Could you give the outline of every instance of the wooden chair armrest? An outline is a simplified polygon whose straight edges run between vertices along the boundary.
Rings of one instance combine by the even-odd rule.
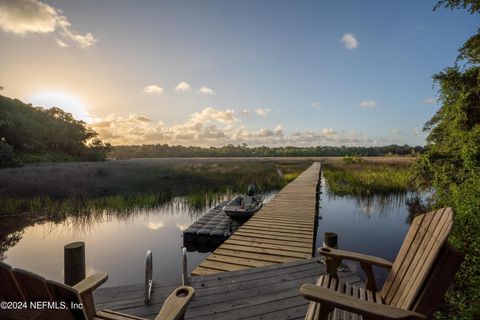
[[[155,319],[158,320],[176,320],[183,319],[183,316],[188,305],[193,298],[195,294],[194,288],[187,286],[182,286],[175,289],[173,293],[166,299],[159,313]]]
[[[108,274],[103,272],[99,272],[88,277],[73,286],[74,289],[78,291],[81,296],[84,296],[85,294],[93,292],[94,290],[107,281],[108,277]]]
[[[312,301],[319,302],[325,305],[338,308],[356,313],[368,318],[377,320],[398,319],[406,320],[429,319],[425,315],[389,306],[362,300],[348,296],[344,294],[336,292],[330,289],[321,287],[311,284],[305,284],[301,286],[300,291],[301,295],[307,299]]]
[[[338,259],[343,259],[357,261],[361,263],[365,263],[367,264],[379,266],[387,269],[391,269],[393,264],[393,263],[385,259],[377,257],[359,253],[349,251],[330,248],[322,247],[318,249],[319,254],[329,258]]]

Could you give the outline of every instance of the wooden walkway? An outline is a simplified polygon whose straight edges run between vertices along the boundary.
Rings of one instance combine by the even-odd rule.
[[[314,239],[316,232],[316,220],[318,205],[318,189],[321,166],[317,161],[285,187],[267,204],[209,256],[196,268],[192,271],[192,275],[206,275],[222,272],[253,268],[311,258],[313,253]]]
[[[212,275],[191,277],[189,284],[197,290],[194,299],[187,308],[185,319],[225,320],[248,319],[304,319],[306,314],[309,301],[301,297],[299,293],[300,286],[305,283],[314,283],[319,275],[326,272],[325,265],[321,263],[319,258],[300,260],[288,263],[241,270]],[[122,312],[128,314],[153,319],[158,313],[165,299],[180,283],[159,284],[155,282],[151,301],[148,305],[143,303],[144,284],[140,284],[98,289],[94,292],[94,299],[97,310],[108,309]],[[346,283],[359,284],[359,279],[353,273],[349,272],[339,272],[340,279]]]

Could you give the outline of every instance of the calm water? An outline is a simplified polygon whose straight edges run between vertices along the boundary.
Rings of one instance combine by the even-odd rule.
[[[409,194],[400,194],[385,196],[376,195],[366,198],[361,198],[349,196],[335,196],[329,192],[327,184],[323,183],[322,188],[323,194],[321,195],[318,227],[317,231],[316,248],[322,246],[324,232],[334,232],[338,234],[338,245],[339,249],[354,251],[384,258],[391,261],[395,259],[409,227],[408,221],[409,213],[406,203]],[[383,269],[374,267],[374,273],[379,287],[383,282],[387,273]],[[345,262],[354,270],[360,270],[359,274],[363,280],[363,274],[358,263]]]
[[[106,286],[110,286],[143,282],[146,250],[152,250],[153,254],[154,280],[160,282],[181,281],[181,263],[182,231],[197,219],[205,210],[190,210],[182,198],[175,198],[171,203],[159,209],[138,211],[126,217],[105,214],[92,218],[82,220],[71,218],[64,221],[35,223],[20,229],[14,234],[19,240],[12,246],[3,243],[3,247],[9,247],[4,253],[5,261],[15,267],[27,269],[48,278],[63,281],[63,246],[71,242],[84,240],[86,248],[87,275],[97,271],[109,272],[109,279]],[[317,235],[317,247],[322,245],[324,231],[336,232],[339,237],[339,248],[353,250],[382,257],[390,260],[394,259],[408,229],[407,219],[408,213],[405,203],[406,195],[385,197],[373,196],[368,199],[361,199],[349,197],[333,197],[323,185],[319,225]],[[206,257],[209,253],[188,252],[188,266],[190,271]],[[379,282],[383,281],[385,273],[377,272]],[[0,225],[3,230],[8,222],[0,219]],[[271,199],[275,193],[267,194],[267,199]],[[355,264],[350,264],[350,268],[357,268]]]
[[[158,209],[152,210],[140,210],[125,217],[120,217],[114,214],[110,215],[106,214],[82,220],[70,218],[59,223],[51,222],[36,223],[17,232],[22,238],[4,253],[6,257],[5,262],[15,267],[25,269],[39,274],[46,278],[63,282],[63,248],[66,244],[77,241],[85,241],[86,251],[86,275],[99,271],[109,272],[109,279],[105,286],[113,286],[123,284],[142,283],[144,280],[145,258],[147,250],[151,250],[153,255],[154,280],[161,282],[181,281],[182,259],[182,253],[181,249],[183,245],[182,231],[199,218],[207,209],[193,210],[186,205],[183,198],[177,197],[170,203]],[[206,258],[209,253],[188,252],[188,267],[190,271]],[[266,202],[270,200],[277,192],[264,194]],[[230,196],[226,195],[218,199],[214,204],[227,200]],[[4,228],[6,223],[0,219],[0,228]]]

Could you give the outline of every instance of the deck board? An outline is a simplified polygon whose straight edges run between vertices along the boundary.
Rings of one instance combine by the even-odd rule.
[[[192,271],[192,275],[202,275],[255,267],[263,264],[282,263],[285,257],[292,259],[308,259],[312,257],[312,251],[315,234],[315,223],[317,212],[317,193],[321,167],[320,163],[314,163],[302,173],[293,181],[286,186],[268,203],[262,209],[243,225],[228,239],[221,245],[196,268]],[[249,264],[233,258],[237,252],[255,254],[249,258],[241,256],[241,259],[250,259]],[[231,254],[225,253],[231,250]]]
[[[202,320],[207,319],[304,319],[309,301],[302,298],[299,293],[300,286],[304,283],[314,283],[317,277],[325,272],[325,266],[318,257],[306,260],[298,260],[286,263],[200,276],[190,277],[190,285],[195,288],[196,294],[186,311],[185,319]],[[164,300],[180,283],[172,283],[160,284],[155,282],[151,302],[147,306],[143,302],[143,284],[98,289],[94,294],[97,310],[108,309],[153,320],[160,310]],[[340,272],[339,276],[344,282],[353,283],[358,283],[359,279],[351,272]]]

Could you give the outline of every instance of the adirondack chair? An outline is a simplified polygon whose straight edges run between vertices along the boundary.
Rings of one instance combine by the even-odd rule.
[[[447,239],[453,224],[453,212],[451,208],[444,208],[439,210],[417,216],[413,221],[397,256],[393,263],[387,260],[358,253],[322,247],[318,252],[326,258],[327,268],[327,274],[320,276],[315,284],[305,284],[301,286],[300,292],[303,297],[312,301],[308,307],[306,320],[321,319],[397,319],[427,319],[433,314],[446,291],[453,280],[455,274],[463,260],[463,255],[448,244]],[[336,271],[342,259],[358,261],[367,277],[365,288],[353,286],[338,279]],[[371,265],[382,267],[390,270],[382,289],[377,291]]]
[[[60,307],[62,302],[68,307],[73,304],[82,305],[84,309],[49,309],[37,310],[30,308],[19,310],[10,310],[0,309],[0,319],[28,319],[91,320],[142,320],[144,319],[108,310],[96,311],[93,299],[93,291],[106,281],[109,276],[105,273],[97,273],[88,277],[72,287],[53,281],[47,280],[40,276],[22,269],[14,269],[6,263],[0,262],[0,301],[30,302],[43,301],[57,302]],[[183,319],[183,315],[188,304],[192,300],[195,293],[193,287],[183,286],[176,289],[165,301],[162,308],[156,318],[158,320],[174,320]]]

